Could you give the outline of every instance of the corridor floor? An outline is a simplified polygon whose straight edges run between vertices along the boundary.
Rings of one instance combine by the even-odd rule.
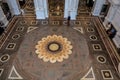
[[[27,17],[21,17],[19,16],[14,18],[11,22],[13,22],[7,27],[9,27],[8,31],[10,32],[5,40],[5,41],[1,47],[0,52],[1,52],[0,57],[0,80],[51,80],[107,80],[119,80],[117,73],[114,68],[110,58],[101,38],[96,27],[97,27],[95,22],[97,18],[92,17],[86,18],[82,18],[73,22],[72,20],[70,26],[67,26],[66,21],[67,20],[61,21],[57,21],[39,20],[35,20],[35,17],[25,16]],[[72,50],[72,54],[70,54],[68,59],[64,59],[63,62],[49,63],[51,62],[45,62],[41,59],[39,59],[37,54],[35,53],[36,49],[35,47],[39,41],[43,38],[47,37],[49,35],[60,35],[68,39],[73,47]]]

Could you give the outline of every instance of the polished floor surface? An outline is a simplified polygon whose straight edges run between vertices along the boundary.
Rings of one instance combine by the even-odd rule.
[[[14,17],[6,30],[6,34],[4,32],[5,36],[7,34],[6,39],[4,39],[3,43],[0,47],[0,80],[118,80],[120,79],[112,63],[112,61],[109,56],[108,52],[106,48],[97,25],[99,25],[99,19],[95,17],[84,17],[77,19],[79,20],[72,21],[70,22],[70,26],[67,26],[67,21],[65,20],[36,20],[34,16],[30,16],[33,14],[31,12],[30,15],[18,16]],[[71,49],[72,53],[69,56],[69,57],[60,62],[51,63],[50,61],[45,62],[42,58],[41,60],[36,53],[36,49],[35,47],[38,43],[38,41],[40,41],[48,36],[52,36],[54,35],[61,36],[71,42],[72,47]],[[58,53],[52,53],[53,55]]]

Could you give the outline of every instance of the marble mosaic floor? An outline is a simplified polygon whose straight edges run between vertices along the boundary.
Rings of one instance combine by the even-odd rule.
[[[70,26],[66,26],[66,21],[55,21],[39,20],[35,20],[35,17],[29,17],[31,16],[27,17],[16,17],[14,21],[13,19],[14,25],[10,25],[7,27],[10,27],[10,31],[8,30],[10,32],[6,38],[5,41],[0,48],[0,80],[118,80],[120,79],[117,74],[117,73],[114,68],[111,60],[101,38],[99,33],[98,32],[99,30],[95,27],[97,27],[94,22],[97,20],[93,17],[80,19],[76,21],[71,21]],[[69,41],[70,41],[72,46],[73,46],[72,50],[72,54],[70,54],[68,58],[63,60],[62,62],[51,63],[49,62],[44,62],[42,59],[38,58],[38,56],[35,51],[37,51],[35,47],[38,43],[43,37],[47,37],[49,35],[60,35],[64,37]]]
[[[0,80],[119,80],[120,78],[113,65],[108,53],[108,51],[104,43],[103,42],[103,37],[101,37],[100,31],[98,27],[100,27],[97,25],[100,25],[98,18],[94,17],[89,17],[88,13],[84,15],[78,15],[78,17],[76,21],[72,21],[70,22],[70,26],[67,26],[67,21],[63,20],[36,20],[35,18],[34,9],[33,5],[32,0],[28,0],[24,8],[25,12],[24,16],[22,16],[14,17],[13,19],[6,30],[4,34],[5,38],[2,40],[2,44],[0,46]],[[62,36],[63,41],[67,43],[63,44],[61,38],[59,39],[54,39],[59,42],[55,42],[53,41],[49,44],[49,42],[53,39],[48,39],[44,44],[49,45],[52,43],[58,47],[53,46],[49,48],[49,46],[45,46],[39,41],[43,41],[49,36],[54,36],[52,35]],[[41,55],[41,52],[36,50],[36,45],[39,45],[37,44],[44,46],[43,51],[47,50],[48,55],[54,55],[59,58],[55,58],[59,61],[56,61],[50,56],[44,59],[45,55]],[[67,51],[67,50],[69,46],[65,47],[65,44],[69,43],[72,47],[68,49],[72,49]],[[62,54],[64,49],[65,53],[70,54],[68,55]],[[61,52],[62,56],[58,54]],[[80,7],[80,13],[83,8],[81,9]],[[63,61],[60,57],[64,58]],[[37,49],[40,47],[42,46],[38,46]],[[85,14],[86,12],[87,8],[86,10],[85,8]],[[87,14],[87,18],[85,17]],[[59,57],[56,55],[61,56]],[[50,51],[53,50],[52,52]]]

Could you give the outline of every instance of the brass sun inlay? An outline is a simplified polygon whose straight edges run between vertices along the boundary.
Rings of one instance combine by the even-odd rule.
[[[36,50],[37,55],[38,53],[38,58],[43,59],[44,62],[46,62],[50,61],[52,63],[58,62],[62,62],[64,58],[65,59],[68,59],[69,58],[69,54],[73,53],[72,52],[72,48],[73,48],[70,41],[67,40],[67,38],[63,38],[62,36],[52,35],[53,36],[48,36],[45,38],[41,38],[43,39],[37,42],[39,43],[35,46]]]

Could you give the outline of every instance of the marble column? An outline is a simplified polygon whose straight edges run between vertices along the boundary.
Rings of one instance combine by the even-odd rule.
[[[105,0],[95,0],[95,1],[92,11],[92,15],[97,16],[99,16],[102,9],[103,5],[105,2]]]
[[[48,18],[48,0],[34,0],[35,10],[36,15],[36,19],[44,19]]]
[[[112,5],[111,3],[111,5],[108,12],[107,17],[106,15],[105,19],[103,23],[105,27],[106,30],[107,26],[108,22],[112,22],[113,19],[117,11],[118,7],[117,5]]]
[[[65,5],[64,14],[64,18],[68,18],[66,17],[71,16],[71,20],[76,20],[77,12],[79,1],[80,0],[65,0]]]
[[[9,7],[12,14],[13,15],[17,15],[21,14],[20,6],[18,0],[6,0],[6,2],[7,2]]]
[[[0,5],[0,21],[2,21],[4,25],[1,27],[6,27],[8,23],[8,21],[5,15],[4,14],[3,10],[2,9]]]

